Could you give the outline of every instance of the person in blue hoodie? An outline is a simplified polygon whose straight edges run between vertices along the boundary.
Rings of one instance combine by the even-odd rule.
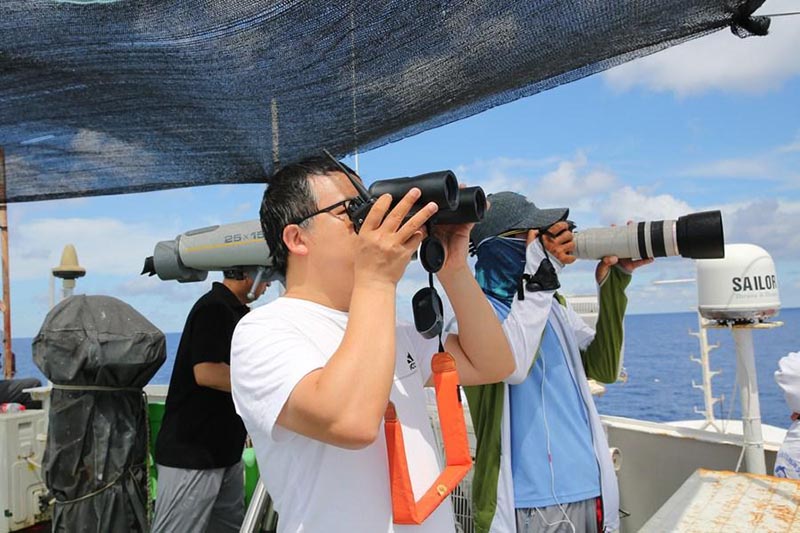
[[[566,208],[541,210],[519,193],[503,192],[489,196],[491,207],[484,218],[471,232],[471,248],[477,257],[476,279],[501,319],[516,361],[516,371],[502,383],[465,388],[478,442],[473,487],[473,499],[477,531],[499,533],[616,531],[619,527],[617,482],[606,437],[588,387],[588,377],[609,384],[618,379],[623,341],[623,318],[627,302],[624,292],[634,269],[653,260],[633,261],[606,256],[596,268],[600,308],[596,331],[588,326],[557,291],[560,286],[557,276],[564,266],[575,261],[574,244]]]

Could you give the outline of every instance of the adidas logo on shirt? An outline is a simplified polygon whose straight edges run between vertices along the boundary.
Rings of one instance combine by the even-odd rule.
[[[407,357],[406,360],[409,366],[409,369],[413,371],[414,370],[416,369],[416,363],[414,359],[410,353],[407,353]]]

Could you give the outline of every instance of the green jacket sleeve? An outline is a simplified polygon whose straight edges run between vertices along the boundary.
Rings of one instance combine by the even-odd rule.
[[[501,423],[503,411],[505,384],[501,383],[464,387],[469,406],[477,443],[472,485],[473,517],[477,533],[488,533],[496,511],[497,503],[497,491],[500,468],[501,442]]]
[[[627,304],[627,298],[624,292],[632,277],[618,268],[611,268],[606,279],[600,287],[599,302],[600,307],[599,311],[595,337],[586,349],[581,354],[583,365],[588,377],[604,383],[612,383],[617,380],[623,340],[623,319]]]

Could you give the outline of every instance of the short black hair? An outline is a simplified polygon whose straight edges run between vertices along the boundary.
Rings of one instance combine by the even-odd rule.
[[[246,274],[243,269],[234,267],[234,268],[227,269],[223,270],[223,277],[226,279],[242,280],[245,279]]]
[[[260,219],[264,236],[267,242],[275,269],[285,276],[288,257],[288,250],[282,238],[283,230],[286,226],[309,215],[317,209],[317,199],[308,179],[312,175],[325,175],[342,171],[332,159],[322,156],[316,156],[279,168],[268,181],[268,185],[263,197],[260,209]],[[311,220],[306,220],[299,225],[306,226]]]

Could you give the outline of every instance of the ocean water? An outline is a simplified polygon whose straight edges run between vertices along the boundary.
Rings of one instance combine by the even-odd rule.
[[[702,418],[693,408],[703,408],[702,390],[692,388],[692,381],[702,383],[701,366],[689,360],[691,356],[699,356],[699,341],[688,333],[698,329],[697,314],[688,312],[675,314],[629,315],[625,320],[626,334],[624,364],[628,377],[627,382],[609,385],[605,394],[595,400],[600,413],[656,421],[695,419]],[[773,377],[779,359],[790,351],[800,351],[800,309],[783,309],[776,320],[785,323],[782,327],[766,330],[753,330],[753,337],[763,422],[785,428],[789,426],[791,414]],[[714,396],[725,398],[714,407],[717,418],[740,418],[738,390],[734,389],[736,370],[735,346],[730,330],[708,329],[709,343],[719,343],[720,347],[711,351],[711,369],[722,371],[712,381]],[[15,338],[13,344],[17,365],[17,376],[45,379],[31,360],[31,338]],[[181,333],[167,333],[168,359],[150,382],[156,384],[168,384]]]
[[[702,384],[701,366],[690,360],[690,356],[699,357],[699,340],[687,332],[698,331],[697,314],[683,313],[627,316],[625,320],[625,345],[624,366],[628,375],[628,382],[609,385],[605,394],[595,400],[600,413],[656,421],[668,421],[704,418],[693,409],[703,409],[703,390],[692,388],[692,381]],[[778,360],[789,352],[800,351],[800,308],[782,310],[775,321],[785,323],[780,328],[752,330],[762,422],[788,429],[791,412],[785,402],[782,392],[773,379]],[[736,348],[730,329],[707,329],[709,343],[720,345],[710,352],[710,368],[722,372],[712,379],[713,396],[723,399],[713,408],[716,418],[741,418],[739,390],[733,388],[736,381]]]

